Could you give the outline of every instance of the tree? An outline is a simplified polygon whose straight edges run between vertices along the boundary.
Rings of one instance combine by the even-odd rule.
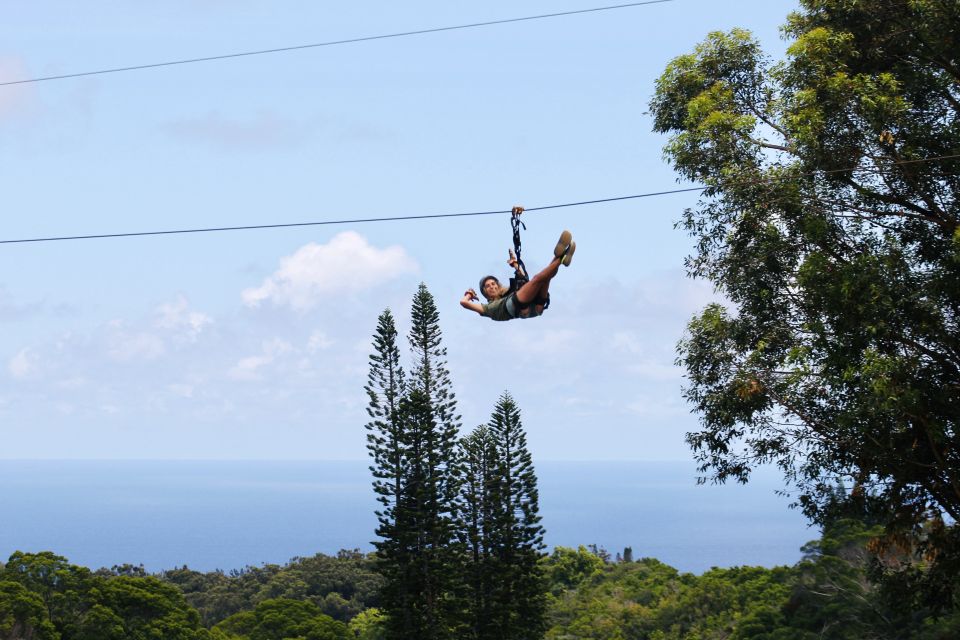
[[[458,568],[453,562],[450,506],[443,503],[438,476],[444,469],[430,465],[434,458],[436,430],[427,396],[415,387],[401,403],[401,413],[407,432],[405,436],[409,453],[407,458],[402,492],[397,505],[397,553],[383,561],[386,584],[382,598],[387,620],[387,637],[393,640],[451,638],[452,627],[459,622],[454,618],[458,612],[453,610],[455,574]]]
[[[499,479],[496,474],[497,458],[496,444],[488,427],[481,424],[459,442],[459,455],[462,461],[464,470],[458,511],[459,521],[458,529],[465,552],[466,567],[464,585],[464,599],[465,625],[470,638],[477,639],[494,637],[495,629],[493,612],[495,584],[495,503],[499,496]]]
[[[373,487],[382,509],[376,513],[379,525],[376,533],[382,541],[375,543],[379,551],[381,545],[390,543],[395,525],[397,497],[401,494],[404,455],[403,426],[399,419],[399,405],[406,392],[405,374],[401,365],[395,323],[391,313],[388,308],[379,316],[377,328],[373,340],[374,353],[370,355],[368,381],[365,387],[369,401],[367,411],[371,421],[367,423],[367,448],[373,460],[371,468],[374,478]]]
[[[17,551],[12,554],[6,564],[1,579],[18,582],[42,599],[47,619],[62,633],[82,623],[85,613],[93,605],[91,593],[99,581],[87,568],[71,565],[66,558],[48,551],[36,553],[28,553]]]
[[[355,640],[386,640],[384,629],[384,619],[379,609],[375,608],[369,608],[356,615],[349,623],[349,631]]]
[[[356,550],[341,550],[334,556],[319,554],[309,557],[296,557],[284,566],[266,565],[235,570],[227,574],[221,571],[202,573],[184,567],[162,572],[159,576],[166,582],[176,585],[183,593],[187,602],[198,610],[203,624],[210,627],[239,612],[253,609],[259,601],[278,598],[308,600],[319,606],[324,613],[344,622],[365,609],[379,605],[378,595],[383,580],[375,570],[376,558],[374,554],[363,554]]]
[[[188,605],[179,589],[154,577],[142,577],[126,574],[139,572],[122,570],[121,575],[96,575],[84,567],[72,565],[64,558],[50,552],[32,553],[15,552],[10,558],[0,578],[1,585],[20,584],[45,611],[38,626],[33,622],[37,638],[51,637],[66,640],[119,640],[129,638],[163,638],[167,640],[205,640],[210,634],[201,626],[199,613]],[[0,629],[3,628],[3,601],[6,595],[0,591]],[[46,625],[52,625],[56,635],[44,636]]]
[[[461,623],[456,594],[460,571],[460,549],[455,543],[454,512],[461,468],[456,457],[456,440],[460,419],[456,412],[436,306],[430,293],[421,283],[412,305],[409,341],[414,364],[409,382],[404,379],[396,346],[396,331],[388,311],[381,315],[374,341],[375,353],[371,358],[367,389],[369,400],[368,448],[373,458],[374,487],[383,509],[378,512],[378,546],[379,570],[384,578],[381,604],[388,638],[429,640],[453,637]]]
[[[42,599],[17,582],[0,581],[0,640],[56,640],[58,636],[53,625],[49,620]]]
[[[542,638],[545,630],[546,588],[544,575],[539,563],[542,551],[544,530],[540,523],[537,481],[523,428],[519,409],[510,394],[505,392],[498,400],[488,426],[495,453],[494,482],[490,490],[493,506],[492,542],[495,561],[493,610],[494,634],[489,638],[508,638],[514,640],[530,640]]]
[[[656,131],[672,134],[665,153],[681,176],[707,185],[699,204],[686,212],[679,224],[696,240],[696,252],[686,261],[690,276],[710,279],[732,307],[712,304],[691,321],[677,350],[690,382],[684,393],[700,415],[700,430],[686,435],[704,473],[716,481],[747,481],[754,465],[775,461],[798,490],[799,504],[814,521],[822,521],[838,480],[851,487],[848,500],[879,499],[885,506],[885,542],[918,545],[919,574],[940,577],[925,604],[945,608],[956,602],[960,559],[960,536],[954,523],[960,518],[960,208],[958,204],[960,132],[960,4],[951,0],[801,0],[802,11],[789,16],[784,33],[794,39],[785,62],[771,65],[748,32],[713,33],[690,54],[673,60],[659,80],[651,105]]]
[[[421,423],[426,447],[418,461],[423,463],[430,483],[431,499],[436,510],[436,518],[429,542],[436,547],[449,546],[454,539],[454,524],[453,513],[457,499],[462,470],[457,457],[457,445],[461,418],[456,412],[456,401],[446,361],[447,350],[442,344],[442,333],[439,326],[439,315],[434,299],[422,282],[413,300],[411,311],[411,327],[408,335],[414,364],[410,383],[414,392],[419,392],[418,402],[410,402],[409,407],[421,407],[424,412]]]
[[[461,538],[466,549],[466,617],[471,638],[478,640],[522,640],[542,638],[544,633],[547,585],[540,562],[543,545],[543,529],[540,524],[536,479],[518,408],[508,392],[499,398],[488,425],[478,427],[460,442],[460,454],[464,467],[459,513]]]
[[[909,628],[908,620],[895,619],[892,611],[885,608],[876,593],[876,587],[868,580],[867,570],[870,560],[867,546],[871,537],[878,534],[860,520],[844,518],[829,521],[820,540],[812,541],[803,547],[804,559],[796,566],[800,575],[791,604],[791,623],[796,626],[818,631],[821,635],[840,638],[895,637],[896,630]]]
[[[374,352],[369,359],[368,383],[365,388],[369,398],[368,411],[371,421],[367,425],[367,448],[373,460],[370,468],[374,478],[373,487],[382,508],[376,512],[378,521],[376,546],[379,561],[378,570],[385,580],[382,591],[385,612],[392,613],[391,623],[400,638],[414,626],[411,616],[413,610],[407,572],[413,560],[412,552],[414,545],[402,506],[406,485],[408,436],[401,409],[407,390],[397,342],[397,332],[392,314],[388,308],[380,315],[373,341]]]
[[[113,578],[101,579],[89,596],[94,605],[85,613],[75,635],[66,627],[62,633],[64,640],[71,638],[78,640],[105,640],[133,638],[163,638],[167,640],[198,640],[207,638],[207,631],[201,627],[199,613],[187,604],[182,594],[177,588],[154,577],[135,577],[122,575]]]
[[[239,613],[226,619],[214,628],[227,638],[242,638],[252,640],[348,640],[350,637],[347,625],[324,614],[313,603],[284,599],[271,599],[259,603],[253,611]]]

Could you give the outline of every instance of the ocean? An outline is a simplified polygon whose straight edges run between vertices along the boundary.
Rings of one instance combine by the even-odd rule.
[[[375,502],[366,461],[0,461],[0,558],[5,559],[13,552],[51,550],[77,564],[97,568],[129,563],[154,571],[184,566],[203,571],[285,562],[292,558],[349,549],[372,550]],[[547,548],[596,544],[614,555],[631,546],[635,558],[654,557],[682,571],[700,573],[715,566],[794,564],[801,558],[800,545],[819,536],[798,511],[787,508],[791,500],[775,492],[783,486],[774,470],[761,470],[748,485],[696,486],[694,465],[689,462],[599,462],[545,461],[536,464]]]

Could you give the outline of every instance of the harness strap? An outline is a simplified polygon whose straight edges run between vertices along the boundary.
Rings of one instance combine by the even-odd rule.
[[[521,256],[521,244],[520,231],[521,227],[526,231],[526,227],[520,218],[520,214],[524,211],[523,207],[516,206],[512,208],[511,217],[511,222],[513,237],[514,251],[517,263],[515,270],[515,275],[510,282],[510,290],[516,291],[529,280],[526,269]]]

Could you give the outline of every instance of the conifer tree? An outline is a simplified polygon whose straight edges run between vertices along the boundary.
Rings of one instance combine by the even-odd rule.
[[[442,335],[439,325],[439,314],[433,297],[426,288],[425,284],[421,283],[413,301],[411,313],[411,326],[408,336],[414,361],[411,379],[411,384],[422,391],[425,395],[437,424],[439,443],[443,450],[437,452],[444,456],[444,462],[453,460],[460,423],[460,416],[456,414],[456,402],[446,362],[447,350],[442,345]],[[456,482],[452,482],[448,488],[454,491],[447,496],[451,504],[455,496]]]
[[[369,401],[367,411],[371,421],[367,423],[367,448],[374,462],[370,468],[374,478],[374,489],[383,508],[377,512],[379,525],[376,534],[386,539],[395,525],[396,498],[400,494],[404,452],[403,429],[399,414],[400,403],[406,391],[405,375],[400,363],[400,354],[396,343],[397,332],[392,314],[388,308],[379,316],[377,328],[373,338],[374,353],[369,356],[368,380],[365,386]]]
[[[494,530],[494,509],[499,482],[496,472],[497,456],[496,445],[488,428],[481,424],[459,442],[460,456],[463,466],[463,477],[458,508],[459,522],[458,526],[466,564],[463,602],[465,635],[474,640],[492,637],[493,630],[491,626],[494,583]]]
[[[456,439],[459,427],[436,306],[425,286],[421,285],[413,300],[411,329],[408,335],[414,362],[410,379],[405,378],[399,363],[395,326],[388,310],[381,315],[374,341],[375,354],[371,356],[367,390],[369,401],[368,448],[373,459],[374,487],[382,508],[378,512],[377,549],[385,585],[381,594],[388,638],[392,640],[443,640],[456,637],[462,620],[456,595],[462,564],[454,524],[455,502],[459,484],[460,467],[456,455]]]
[[[424,576],[426,605],[429,610],[424,612],[426,619],[441,621],[446,625],[443,631],[440,624],[430,630],[440,635],[421,636],[422,640],[455,636],[463,620],[456,596],[462,572],[460,547],[456,544],[455,511],[461,473],[456,447],[460,423],[446,361],[436,304],[425,285],[421,283],[413,300],[409,338],[413,360],[408,427],[411,437],[417,440],[417,448],[411,447],[408,463],[409,473],[417,475],[416,527],[419,541],[420,567],[429,574]]]
[[[543,547],[543,529],[540,523],[537,481],[521,420],[519,410],[510,394],[505,392],[498,401],[489,423],[489,429],[496,448],[497,456],[495,470],[498,481],[493,495],[497,501],[495,508],[496,553],[495,564],[497,578],[493,604],[495,632],[493,637],[509,640],[540,640],[545,632],[546,587],[539,561]]]
[[[474,430],[460,445],[465,468],[460,511],[461,535],[467,550],[466,619],[474,640],[540,640],[545,630],[546,587],[539,563],[543,542],[543,530],[540,524],[536,478],[517,407],[511,396],[505,392],[500,398],[488,425]]]
[[[374,543],[378,556],[378,570],[385,580],[381,595],[388,624],[398,632],[391,637],[403,638],[416,636],[404,632],[415,627],[414,620],[413,594],[408,583],[409,568],[414,559],[415,542],[411,538],[405,503],[406,481],[405,476],[408,440],[402,407],[407,389],[404,372],[400,364],[400,354],[397,344],[397,332],[392,314],[388,308],[379,317],[373,340],[374,353],[370,355],[368,379],[365,388],[368,398],[367,448],[373,460],[370,470],[373,476],[373,487],[381,507],[376,513],[378,524],[376,531],[378,538]]]

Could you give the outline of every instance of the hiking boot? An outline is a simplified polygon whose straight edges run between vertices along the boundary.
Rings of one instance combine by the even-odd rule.
[[[572,260],[572,257],[574,253],[576,248],[576,243],[572,241],[568,248],[561,261],[564,266],[569,266]]]
[[[555,258],[561,258],[567,253],[572,239],[572,235],[570,231],[564,229],[555,247],[554,252]]]

